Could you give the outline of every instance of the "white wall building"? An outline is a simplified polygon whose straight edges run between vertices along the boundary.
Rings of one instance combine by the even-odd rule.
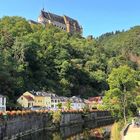
[[[0,112],[6,111],[6,97],[5,97],[1,95],[0,96]]]
[[[71,104],[71,108],[75,110],[79,110],[84,108],[85,107],[85,103],[84,102],[81,98],[74,96],[70,98]]]

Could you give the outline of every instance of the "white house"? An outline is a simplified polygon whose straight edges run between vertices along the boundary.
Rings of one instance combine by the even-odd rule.
[[[1,95],[0,96],[0,110],[1,112],[6,111],[6,97],[5,97]]]
[[[71,108],[75,110],[79,110],[84,108],[85,107],[85,103],[84,103],[83,99],[82,99],[78,97],[74,96],[70,98],[71,104]]]

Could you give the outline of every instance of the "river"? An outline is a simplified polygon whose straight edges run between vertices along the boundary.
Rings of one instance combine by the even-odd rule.
[[[31,134],[18,139],[19,140],[109,140],[110,131],[111,129],[111,125],[97,127],[95,122],[91,122],[83,125],[79,124],[80,125],[74,125],[67,127],[62,127],[58,129],[60,130],[54,131],[49,131],[45,130],[34,133]]]

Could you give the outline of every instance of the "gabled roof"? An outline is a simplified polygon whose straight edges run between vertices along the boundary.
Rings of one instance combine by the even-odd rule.
[[[34,101],[34,99],[30,96],[25,96],[24,94],[23,98],[24,97],[29,101]]]
[[[67,97],[60,96],[59,99],[60,97],[61,102],[67,102],[69,98]]]

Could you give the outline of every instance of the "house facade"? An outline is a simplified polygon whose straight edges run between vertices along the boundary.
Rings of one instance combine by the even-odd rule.
[[[85,102],[89,107],[91,109],[96,109],[98,105],[102,105],[102,101],[103,103],[102,98],[104,97],[100,96],[96,96],[98,97],[89,97],[88,100],[85,101]]]
[[[85,107],[85,103],[84,103],[83,99],[82,99],[78,97],[74,96],[70,98],[56,95],[56,94],[49,92],[39,91],[35,92],[37,91],[32,91],[28,92],[24,92],[22,96],[18,98],[17,102],[23,107],[27,108],[30,107],[28,108],[35,107],[40,107],[50,110],[58,110],[61,105],[61,109],[66,110],[64,109],[68,109],[68,106],[67,105],[69,100],[71,108],[71,109],[75,110],[79,110],[84,108]]]
[[[23,95],[19,97],[17,101],[21,106],[25,108],[29,108],[34,106],[34,100],[31,96]]]
[[[2,95],[0,95],[0,112],[2,112],[6,111],[6,97],[5,97]]]
[[[85,107],[85,103],[84,103],[83,99],[82,99],[78,97],[74,96],[70,98],[71,106],[72,109],[77,110],[83,109]]]
[[[20,97],[19,97],[17,101],[21,106],[26,108],[27,107],[43,107],[47,109],[51,109],[54,110],[58,109],[58,103],[60,103],[60,97],[53,93],[47,92],[33,91],[28,92],[22,93],[24,94]]]
[[[58,97],[56,94],[49,92],[34,92],[33,94],[35,98],[35,105],[34,103],[35,106],[46,107],[48,109],[57,109],[58,108],[58,104],[60,101],[59,95]]]

